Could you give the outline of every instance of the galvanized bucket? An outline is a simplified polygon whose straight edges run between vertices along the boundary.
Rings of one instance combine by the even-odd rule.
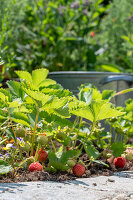
[[[58,83],[62,85],[65,89],[69,89],[71,91],[76,95],[78,92],[78,88],[81,84],[90,83],[96,86],[100,91],[107,90],[113,90],[117,92],[118,92],[125,89],[132,88],[133,86],[133,74],[124,73],[120,73],[100,72],[95,72],[77,71],[64,71],[60,72],[50,72],[48,77],[54,80]],[[123,106],[126,99],[133,98],[133,92],[129,92],[129,93],[120,96],[116,98],[116,102],[117,106],[119,105]]]

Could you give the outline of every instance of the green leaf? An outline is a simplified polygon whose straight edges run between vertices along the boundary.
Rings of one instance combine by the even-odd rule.
[[[4,94],[6,97],[7,95],[10,102],[11,99],[11,95],[9,91],[5,89],[1,88],[0,87],[0,92]]]
[[[62,153],[62,155],[60,159],[60,162],[64,163],[65,165],[69,159],[72,158],[77,157],[75,158],[80,157],[78,156],[82,153],[81,152],[80,150],[72,149],[74,150],[69,150]]]
[[[86,141],[88,142],[84,144],[84,147],[86,152],[90,159],[90,157],[93,157],[95,159],[97,159],[99,155],[99,152],[98,151],[90,141]]]
[[[133,90],[133,88],[128,88],[130,89],[123,90],[115,94],[114,96],[116,96],[128,93],[128,92],[132,92]]]
[[[96,88],[92,88],[92,86],[91,85],[87,87],[86,85],[81,85],[81,87],[79,95],[79,100],[86,102],[87,105],[89,105],[92,99],[95,100],[101,100],[102,99],[102,95],[101,94]]]
[[[71,116],[69,112],[69,108],[67,104],[66,105],[60,108],[54,110],[54,114],[55,113],[59,116],[65,118],[70,118]]]
[[[74,101],[69,103],[69,107],[70,113],[71,113],[78,116],[85,118],[91,121],[95,120],[94,119],[93,113],[92,109],[88,106],[87,105],[85,102],[76,100]]]
[[[39,69],[32,71],[32,79],[34,84],[38,86],[45,80],[48,74],[48,70],[43,68],[44,69]]]
[[[93,94],[93,90],[92,87],[89,91],[85,91],[83,88],[79,93],[78,96],[80,101],[82,101],[86,102],[87,105],[89,105],[92,99]]]
[[[22,124],[28,126],[26,127],[30,127],[30,123],[29,125],[30,122],[28,117],[26,117],[28,116],[23,113],[22,113],[15,112],[11,114],[12,119],[14,122]]]
[[[24,88],[24,90],[27,94],[28,95],[33,98],[33,99],[41,102],[43,107],[43,104],[44,106],[46,102],[47,102],[52,98],[54,97],[49,96],[37,91],[34,91]]]
[[[0,160],[0,174],[4,174],[8,173],[13,170],[11,166],[12,165],[10,165],[6,162],[2,160]]]
[[[20,78],[24,80],[26,80],[32,82],[32,78],[30,73],[25,71],[15,71],[16,73],[19,77]]]
[[[9,108],[14,107],[18,107],[19,105],[18,101],[11,101],[13,102],[9,102]]]
[[[61,160],[59,160],[54,152],[49,152],[48,154],[49,164],[55,168],[57,170],[65,171],[69,168],[63,163],[59,161]]]
[[[0,140],[0,145],[2,145],[6,140],[7,142],[7,138],[5,139],[1,141]]]
[[[32,111],[32,109],[28,109],[23,105],[21,105],[18,109],[18,107],[14,109],[13,113],[14,112],[27,113],[31,113]]]
[[[0,93],[0,98],[3,102],[4,101],[6,100],[6,96],[1,92]]]
[[[126,147],[124,143],[120,142],[115,142],[117,143],[113,143],[111,147],[111,149],[113,153],[114,157],[118,157],[122,155],[120,154],[124,154],[123,153],[126,149]]]
[[[78,116],[82,117],[91,121],[92,122],[102,120],[108,118],[116,117],[125,114],[124,112],[121,112],[116,109],[111,108],[111,103],[109,103],[105,101],[101,100],[102,101],[93,101],[92,100],[91,105],[88,106],[82,102],[74,101],[76,102],[70,102],[69,106],[70,112],[71,113]]]
[[[99,68],[109,72],[116,72],[117,73],[122,72],[121,68],[115,65],[107,64],[103,64],[105,65],[96,66]]]
[[[102,93],[102,100],[108,100],[108,101],[114,96],[115,92],[112,90],[104,90]]]
[[[39,88],[42,87],[47,87],[47,86],[56,84],[56,81],[55,81],[51,79],[47,79],[43,80],[41,83],[40,81]]]
[[[100,160],[94,160],[93,162],[104,165],[104,166],[109,167],[109,165],[105,163]]]
[[[128,112],[133,111],[133,100],[132,99],[128,99],[128,101],[126,101],[126,111]]]
[[[7,84],[10,89],[11,93],[19,98],[23,98],[22,99],[24,98],[24,94],[25,94],[22,88],[20,83],[16,81],[8,81]]]
[[[73,114],[81,117],[89,120],[92,122],[94,121],[94,118],[92,109],[88,107],[84,108],[81,108],[73,110],[71,110],[72,115]]]
[[[48,157],[50,165],[54,167],[56,170],[60,170],[64,171],[68,169],[68,166],[67,168],[66,164],[68,160],[68,159],[72,158],[79,157],[79,156],[81,153],[81,151],[79,150],[75,150],[63,151],[63,150],[62,146],[60,149],[59,147],[59,151],[55,153],[54,152],[50,152],[48,153]]]
[[[107,102],[103,101],[95,101],[92,103],[92,107],[91,105],[94,115],[94,120],[97,121],[109,118],[120,116],[126,113],[122,112],[121,112],[116,109],[112,108],[111,109],[111,104]]]
[[[55,95],[60,98],[63,97],[72,96],[72,92],[68,91],[70,90],[60,89],[48,88],[44,88],[40,91],[44,93],[44,94]]]
[[[50,160],[50,165],[53,166],[56,170],[65,171],[69,168],[64,164],[59,161]]]
[[[46,102],[46,104],[41,108],[44,109],[46,108],[46,110],[51,109],[58,109],[66,105],[68,101],[68,99],[66,98],[61,98],[59,99],[58,97],[55,97],[51,98],[51,101]]]
[[[6,120],[7,118],[7,117],[0,115],[0,119]]]
[[[131,46],[133,46],[133,42],[132,41],[129,37],[125,36],[121,36],[121,38],[122,38],[128,42]]]
[[[93,90],[93,100],[102,100],[102,95],[95,87]]]
[[[53,114],[48,114],[47,112],[43,111],[40,112],[40,117],[44,119],[47,123],[49,123],[53,122],[54,123],[54,127],[56,127],[60,126],[64,128],[66,126],[72,127],[73,125],[71,121],[64,118],[62,118],[52,113]],[[47,125],[46,126],[47,128]]]

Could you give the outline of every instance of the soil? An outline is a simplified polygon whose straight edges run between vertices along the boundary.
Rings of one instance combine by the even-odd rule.
[[[28,169],[19,169],[16,174],[9,173],[8,175],[1,175],[0,178],[0,183],[10,183],[19,182],[38,181],[55,181],[60,182],[69,180],[73,180],[77,178],[73,175],[72,170],[68,173],[69,172],[62,172],[50,173],[43,170],[44,171],[38,172],[29,172]],[[86,169],[85,173],[82,177],[82,178],[86,178],[98,176],[109,176],[113,175],[114,172],[119,171],[133,171],[133,160],[131,161],[126,163],[124,169],[116,169],[113,164],[112,164],[105,162],[110,166],[108,167],[105,166],[100,164],[94,163]],[[84,154],[81,159],[84,161],[88,159],[88,158],[87,154]],[[104,161],[106,160],[101,160]]]

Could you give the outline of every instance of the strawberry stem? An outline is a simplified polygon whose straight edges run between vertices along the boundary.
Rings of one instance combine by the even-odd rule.
[[[35,123],[33,131],[32,139],[32,143],[31,146],[32,144],[31,151],[31,156],[33,156],[34,145],[35,139],[35,135],[37,127],[37,123],[39,115],[39,108],[37,108],[37,112],[36,116]]]

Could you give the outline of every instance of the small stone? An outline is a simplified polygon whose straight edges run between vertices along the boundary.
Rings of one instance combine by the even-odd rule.
[[[115,180],[107,178],[109,179],[106,181],[111,182],[115,182]]]

